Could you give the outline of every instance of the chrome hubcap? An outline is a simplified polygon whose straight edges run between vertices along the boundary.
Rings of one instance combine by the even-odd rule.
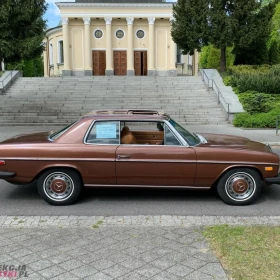
[[[238,172],[233,174],[227,179],[225,186],[225,188],[227,195],[236,201],[241,201],[248,200],[255,193],[256,187],[256,183],[254,179],[250,174],[242,172]]]
[[[43,184],[44,191],[48,197],[52,199],[52,200],[61,201],[67,199],[73,193],[74,189],[74,184],[71,178],[66,174],[62,172],[55,172],[48,175]]]

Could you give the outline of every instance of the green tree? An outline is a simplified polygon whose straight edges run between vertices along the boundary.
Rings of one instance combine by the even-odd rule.
[[[267,5],[262,5],[262,1],[254,0],[201,0],[197,1],[191,0],[179,0],[177,4],[173,6],[173,14],[175,19],[172,24],[172,35],[173,39],[185,53],[191,52],[195,49],[200,51],[202,47],[211,42],[215,48],[220,49],[220,70],[223,71],[226,69],[226,47],[234,46],[233,52],[238,55],[241,52],[242,48],[247,49],[254,43],[256,38],[262,38],[262,33],[264,29],[263,25],[270,21],[269,12],[273,7],[275,0]]]
[[[42,17],[48,7],[44,0],[0,0],[0,62],[3,58],[6,63],[12,63],[20,61],[23,59],[30,59],[41,54],[43,50],[42,41],[44,37],[44,31],[46,24]]]
[[[177,44],[184,54],[193,54],[196,48],[200,52],[202,47],[208,44],[208,19],[208,10],[207,6],[208,4],[208,0],[179,0],[173,7],[173,14],[174,20],[172,23],[172,27],[171,34],[175,43]]]
[[[244,39],[240,41],[234,41],[234,47],[233,52],[236,58],[235,60],[235,64],[249,64],[253,65],[260,64],[265,64],[269,63],[269,51],[267,41],[268,43],[271,31],[271,20],[273,16],[275,8],[276,1],[267,1],[265,6],[262,2],[262,7],[256,11],[253,15],[253,19],[251,27],[252,29],[248,31],[247,36],[245,32],[245,34],[241,35]]]
[[[279,46],[278,42],[274,40],[270,45],[269,52],[269,63],[272,64],[279,64],[280,61]]]

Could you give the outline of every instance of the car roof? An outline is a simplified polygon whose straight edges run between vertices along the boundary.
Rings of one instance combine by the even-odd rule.
[[[106,110],[108,109],[104,110],[96,110],[89,113],[84,116],[84,118],[101,119],[106,119],[123,120],[123,119],[127,120],[131,119],[132,120],[142,120],[146,119],[153,120],[166,120],[170,119],[170,116],[166,113],[162,111],[145,109],[112,109]]]

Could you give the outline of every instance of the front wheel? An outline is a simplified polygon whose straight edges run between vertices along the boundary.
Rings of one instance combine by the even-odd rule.
[[[39,178],[37,184],[38,191],[41,197],[51,205],[68,205],[73,203],[77,199],[80,194],[82,185],[79,175],[75,171],[66,169],[59,169],[55,170],[49,170],[43,173]]]
[[[217,186],[217,190],[219,195],[225,203],[232,205],[246,205],[250,204],[256,200],[259,196],[261,192],[262,188],[262,181],[259,175],[255,170],[245,168],[243,169],[234,169],[229,171],[222,175],[219,181]]]

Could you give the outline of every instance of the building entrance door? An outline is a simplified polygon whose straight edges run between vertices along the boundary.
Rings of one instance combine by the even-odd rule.
[[[127,55],[126,51],[114,51],[114,75],[121,76],[125,76],[127,73]]]
[[[138,76],[146,76],[147,74],[147,51],[134,51],[134,65],[135,75]]]
[[[103,76],[105,75],[106,65],[106,52],[104,51],[92,51],[92,58],[93,68],[92,66],[93,71],[93,75],[96,76]]]

